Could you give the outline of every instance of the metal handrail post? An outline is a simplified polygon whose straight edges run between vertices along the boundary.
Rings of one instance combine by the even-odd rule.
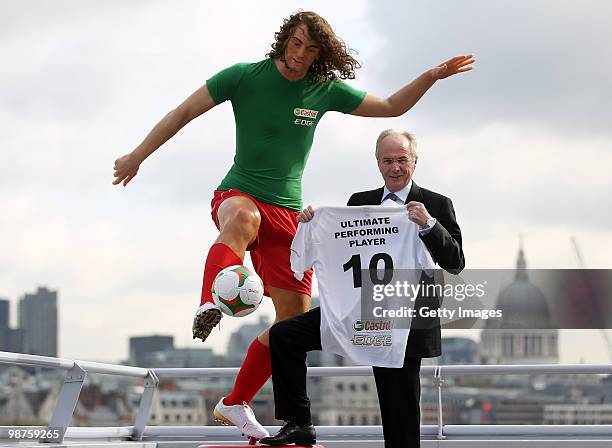
[[[439,441],[445,439],[443,432],[443,419],[442,396],[442,388],[444,381],[442,377],[442,370],[440,367],[436,367],[434,374],[434,384],[437,389],[437,394],[438,404],[437,408],[438,422],[438,427],[437,425],[438,433],[437,437]]]
[[[59,430],[59,437],[51,439],[41,439],[42,442],[62,442],[67,429],[73,416],[83,384],[87,373],[76,362],[73,367],[66,372],[64,382],[61,388],[53,415],[49,427],[50,430]]]
[[[150,370],[144,380],[144,390],[140,401],[138,413],[136,417],[132,434],[131,439],[137,441],[142,440],[145,427],[148,420],[153,397],[159,383],[159,381],[154,371]]]

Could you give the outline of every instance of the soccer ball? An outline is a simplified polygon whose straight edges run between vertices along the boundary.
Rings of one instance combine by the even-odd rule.
[[[219,272],[213,283],[212,291],[212,296],[215,303],[220,308],[222,312],[230,316],[237,317],[243,317],[253,312],[261,304],[264,289],[262,280],[259,276],[249,270],[246,266],[240,265],[234,265],[226,268]]]

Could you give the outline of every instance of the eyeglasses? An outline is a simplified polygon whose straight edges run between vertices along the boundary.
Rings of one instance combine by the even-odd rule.
[[[385,158],[381,160],[382,165],[390,167],[391,166],[395,163],[398,163],[400,166],[404,166],[412,164],[413,160],[411,158],[401,157],[399,158]]]

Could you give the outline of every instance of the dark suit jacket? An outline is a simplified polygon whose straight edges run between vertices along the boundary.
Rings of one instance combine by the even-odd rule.
[[[465,263],[462,247],[461,231],[457,223],[452,202],[449,198],[421,187],[413,181],[411,189],[406,202],[415,201],[423,203],[428,211],[438,221],[428,234],[419,236],[430,252],[434,261],[445,270],[453,274],[458,274],[463,270]],[[420,358],[435,357],[441,355],[441,338],[439,318],[423,318],[418,315],[413,319],[407,346],[406,356]],[[355,193],[350,197],[347,206],[378,205],[382,202],[383,187],[378,189]],[[415,309],[425,306],[436,309],[441,303],[437,298],[433,304],[431,298],[418,297],[415,302]],[[424,274],[420,280],[427,283],[440,282],[440,276],[435,276],[432,280]]]

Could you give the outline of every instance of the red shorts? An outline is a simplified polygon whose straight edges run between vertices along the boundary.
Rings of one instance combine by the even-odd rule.
[[[238,190],[232,189],[228,190],[215,190],[211,204],[213,221],[219,230],[219,224],[217,214],[219,207],[224,200],[234,196],[245,196],[254,202],[260,212],[261,220],[256,239],[247,249],[250,253],[255,270],[262,279],[266,288],[266,296],[268,286],[284,289],[311,295],[312,269],[304,273],[303,281],[299,281],[295,278],[290,267],[290,248],[297,229],[297,223],[296,218],[299,212],[260,201],[249,195]]]

